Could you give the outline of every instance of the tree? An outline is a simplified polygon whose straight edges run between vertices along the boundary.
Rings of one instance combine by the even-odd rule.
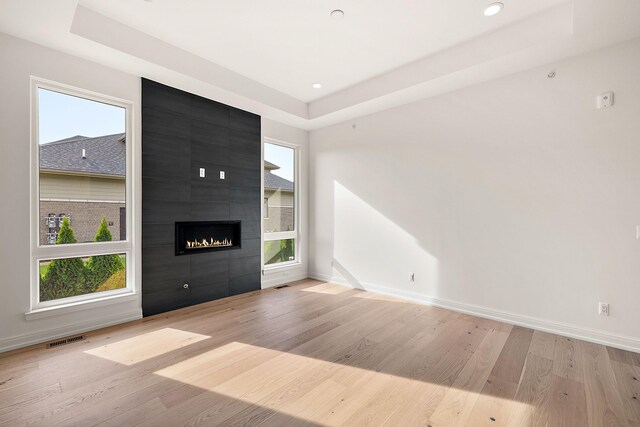
[[[40,300],[45,301],[73,296],[83,293],[86,282],[86,275],[85,266],[82,258],[65,258],[52,260],[45,274],[41,279],[40,288]],[[78,243],[68,218],[64,218],[58,234],[56,244],[63,244]]]
[[[108,227],[108,223],[105,216],[102,216],[102,218],[97,232],[94,239],[95,242],[101,242],[112,241],[112,236],[111,232]]]
[[[90,280],[87,281],[87,292],[93,292],[116,272],[125,268],[119,255],[115,254],[106,255],[91,256],[87,264],[88,269],[90,273]],[[101,220],[100,225],[94,239],[95,242],[104,242],[112,240],[112,235],[108,227],[108,223],[104,215]]]
[[[283,240],[278,240],[266,241],[264,250],[265,256],[265,264],[271,264],[290,261],[294,258],[294,239],[285,239]]]
[[[283,262],[289,261],[293,259],[294,255],[294,239],[286,239],[280,241],[280,246],[281,258]],[[286,225],[286,231],[291,231],[291,225]]]
[[[284,262],[292,260],[294,256],[294,239],[285,239],[280,241],[280,245],[281,261]]]

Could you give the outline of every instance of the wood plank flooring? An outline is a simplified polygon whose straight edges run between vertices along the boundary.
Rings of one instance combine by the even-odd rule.
[[[640,426],[640,355],[598,345],[334,285],[308,280],[285,287],[240,295],[86,334],[87,340],[51,349],[37,346],[0,355],[0,426],[180,426],[184,425],[301,426],[341,425],[400,426]]]

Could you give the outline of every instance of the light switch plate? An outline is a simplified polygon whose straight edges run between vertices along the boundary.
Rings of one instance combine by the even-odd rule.
[[[225,177],[225,171],[220,171],[220,179],[223,179],[224,181]]]
[[[199,176],[202,178],[204,178],[206,173],[205,168],[200,168],[199,171]]]

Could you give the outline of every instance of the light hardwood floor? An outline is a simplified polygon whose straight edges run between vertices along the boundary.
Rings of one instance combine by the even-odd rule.
[[[87,340],[49,350],[40,346],[0,355],[0,425],[131,426],[225,425],[298,426],[337,425],[434,426],[529,426],[615,426],[640,425],[640,355],[427,306],[418,305],[338,286],[307,280],[283,289],[271,289],[225,299],[86,334]]]

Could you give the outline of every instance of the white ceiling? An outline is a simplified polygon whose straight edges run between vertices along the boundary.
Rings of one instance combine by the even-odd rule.
[[[545,64],[550,67],[558,60],[640,36],[640,0],[502,0],[506,6],[502,14],[487,18],[482,15],[483,7],[494,0],[333,0],[232,0],[0,0],[0,31],[133,74],[149,78],[304,129],[315,129]],[[342,21],[333,21],[328,14],[334,8],[344,9],[346,16]],[[310,87],[315,81],[324,84],[320,91]]]
[[[311,101],[504,26],[569,0],[503,0],[505,8],[499,15],[488,18],[481,13],[490,0],[338,0],[328,1],[306,0],[193,0],[187,1],[165,0],[80,0],[82,5],[127,25],[305,102]],[[345,12],[345,18],[337,22],[328,15],[337,7]],[[322,89],[312,89],[312,83],[323,83]]]

